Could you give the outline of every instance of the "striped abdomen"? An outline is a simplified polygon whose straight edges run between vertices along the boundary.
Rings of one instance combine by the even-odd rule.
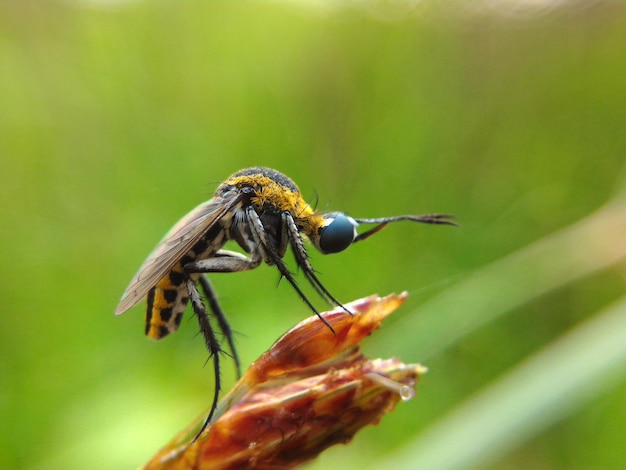
[[[145,333],[148,337],[158,340],[178,329],[189,298],[182,266],[194,261],[211,257],[226,243],[225,232],[220,224],[216,224],[212,229],[208,231],[178,263],[173,267],[171,271],[158,282],[149,292],[147,298],[147,304]],[[200,274],[192,274],[191,278],[195,281],[199,278]]]

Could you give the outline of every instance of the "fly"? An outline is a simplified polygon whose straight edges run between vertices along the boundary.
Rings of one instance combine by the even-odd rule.
[[[147,303],[145,333],[149,338],[160,339],[177,330],[186,306],[190,302],[214,365],[215,388],[211,410],[203,428],[209,423],[216,408],[221,386],[219,357],[222,350],[209,318],[198,284],[226,340],[240,376],[240,363],[234,344],[232,331],[219,304],[214,290],[205,274],[247,271],[258,267],[262,262],[275,266],[314,313],[320,314],[298,285],[283,260],[289,246],[292,250],[296,263],[318,294],[328,302],[341,307],[340,302],[323,286],[312,268],[303,240],[303,234],[322,253],[327,254],[341,252],[353,243],[363,240],[379,231],[389,223],[404,220],[433,224],[456,225],[448,214],[412,215],[377,218],[353,218],[340,212],[317,213],[303,198],[298,187],[292,180],[276,170],[262,167],[253,167],[236,172],[217,188],[213,198],[199,205],[180,220],[165,236],[143,263],[125,291],[114,314],[119,316],[145,299]],[[247,254],[222,249],[227,241],[235,241]],[[356,230],[360,224],[375,224],[373,228],[361,233]]]

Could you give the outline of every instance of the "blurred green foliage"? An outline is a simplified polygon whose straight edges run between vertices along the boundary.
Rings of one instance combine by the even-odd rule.
[[[218,183],[237,170],[254,164],[275,167],[293,178],[310,201],[318,194],[320,210],[342,210],[359,217],[436,212],[457,214],[461,229],[398,224],[334,257],[310,253],[325,285],[342,301],[376,293],[410,290],[411,298],[373,339],[369,354],[385,358],[409,347],[416,333],[401,324],[426,314],[419,306],[490,264],[584,218],[624,188],[626,101],[626,9],[623,3],[582,2],[559,8],[486,7],[491,4],[372,2],[359,7],[329,8],[322,4],[170,2],[145,3],[9,2],[0,3],[0,173],[2,296],[6,301],[0,338],[1,468],[136,468],[209,404],[213,382],[194,318],[189,314],[177,334],[157,344],[144,338],[141,307],[114,319],[115,303],[145,256],[176,220],[210,195]],[[348,446],[338,446],[313,465],[361,469],[374,458],[392,454],[459,404],[620,297],[625,291],[623,258],[523,302],[427,358],[430,373],[422,380],[417,398],[360,435]],[[490,464],[495,468],[620,468],[626,458],[623,435],[626,418],[626,373],[623,366],[615,379],[549,429],[536,433]],[[234,329],[244,364],[250,362],[287,328],[311,313],[273,268],[263,266],[252,272],[212,277]],[[472,294],[485,300],[508,298],[506,277],[495,291],[477,282]],[[549,262],[567,262],[572,250]],[[232,383],[232,370],[225,366],[226,382]],[[404,361],[424,360],[417,353]],[[457,315],[466,310],[461,297]]]

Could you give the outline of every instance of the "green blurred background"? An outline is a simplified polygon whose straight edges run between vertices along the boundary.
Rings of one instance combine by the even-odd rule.
[[[195,321],[188,312],[178,333],[158,343],[143,337],[143,306],[117,318],[112,315],[118,299],[145,256],[178,218],[211,195],[217,184],[238,169],[255,165],[275,167],[293,178],[309,201],[319,194],[319,209],[345,211],[357,217],[436,212],[456,213],[461,229],[399,223],[340,254],[326,257],[312,251],[312,261],[325,284],[342,302],[375,293],[409,290],[409,300],[367,344],[368,355],[423,362],[431,369],[420,384],[418,397],[357,436],[350,445],[333,448],[310,467],[374,468],[416,449],[439,449],[440,464],[424,465],[419,452],[394,468],[454,468],[445,458],[473,445],[471,438],[454,439],[455,425],[432,442],[445,417],[475,405],[474,399],[535,354],[547,365],[541,354],[574,329],[581,330],[626,293],[625,231],[605,230],[591,218],[590,233],[565,244],[559,231],[588,216],[623,191],[626,148],[626,8],[623,3],[581,2],[554,8],[517,4],[425,2],[376,2],[335,9],[318,3],[150,2],[0,3],[1,296],[6,300],[0,334],[1,469],[135,468],[209,405],[213,381]],[[503,415],[517,437],[506,446],[493,441],[459,468],[621,468],[626,460],[626,369],[622,350],[587,353],[618,330],[613,324],[572,344],[595,364],[575,372],[588,387],[582,397],[552,378],[573,353],[565,351],[547,372],[530,368],[541,398],[553,393],[559,399],[538,413],[537,398],[515,398]],[[263,266],[252,272],[211,277],[232,323],[244,364],[251,362],[280,334],[311,313],[273,268]],[[474,436],[506,435],[497,425],[475,429]],[[618,198],[616,226],[623,228],[626,206]],[[507,391],[514,393],[533,381],[521,380]],[[225,381],[232,385],[234,371],[226,364]],[[621,329],[626,323],[623,306],[617,316]]]

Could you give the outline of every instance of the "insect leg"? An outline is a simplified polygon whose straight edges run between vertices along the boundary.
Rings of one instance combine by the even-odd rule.
[[[267,262],[276,265],[282,276],[286,278],[301,298],[309,307],[334,334],[335,332],[332,327],[320,314],[298,285],[292,274],[288,269],[277,249],[268,241],[263,224],[260,218],[253,208],[250,207],[246,209],[246,213],[250,229],[258,250],[262,253]]]
[[[239,358],[234,345],[233,335],[232,330],[217,300],[216,294],[210,282],[203,274],[199,279],[206,298],[213,313],[217,319],[220,329],[226,338],[235,364],[238,377],[241,377],[241,368]]]
[[[196,273],[222,273],[246,271],[258,267],[262,260],[260,256],[253,254],[250,258],[240,253],[226,250],[219,250],[213,257],[189,263],[184,266],[184,270],[189,274]]]
[[[221,350],[219,343],[212,328],[204,305],[200,294],[194,281],[188,277],[186,281],[186,284],[193,310],[198,320],[200,327],[202,333],[214,364],[215,387],[213,399],[209,414],[202,426],[195,439],[203,432],[210,422],[216,409],[221,388],[221,380],[219,359]]]
[[[284,212],[282,215],[283,223],[287,230],[287,234],[293,250],[296,261],[303,271],[306,277],[320,296],[332,304],[342,307],[347,312],[351,314],[323,285],[316,275],[310,262],[304,245],[301,237],[294,220],[290,213]]]
[[[204,431],[209,424],[217,406],[221,383],[219,355],[222,351],[209,320],[207,312],[195,282],[191,279],[190,274],[201,274],[209,272],[234,272],[252,269],[260,264],[260,259],[249,258],[239,253],[223,250],[219,250],[214,257],[186,264],[183,269],[187,277],[187,287],[194,312],[198,319],[199,325],[214,364],[215,382],[216,383],[213,402],[209,414],[198,433],[196,438]],[[234,357],[238,373],[240,376],[239,363],[232,340],[232,333],[217,302],[211,286],[205,278],[201,277],[200,282],[204,279],[207,281],[207,285],[202,284],[210,306],[218,319],[219,326],[225,334]]]

